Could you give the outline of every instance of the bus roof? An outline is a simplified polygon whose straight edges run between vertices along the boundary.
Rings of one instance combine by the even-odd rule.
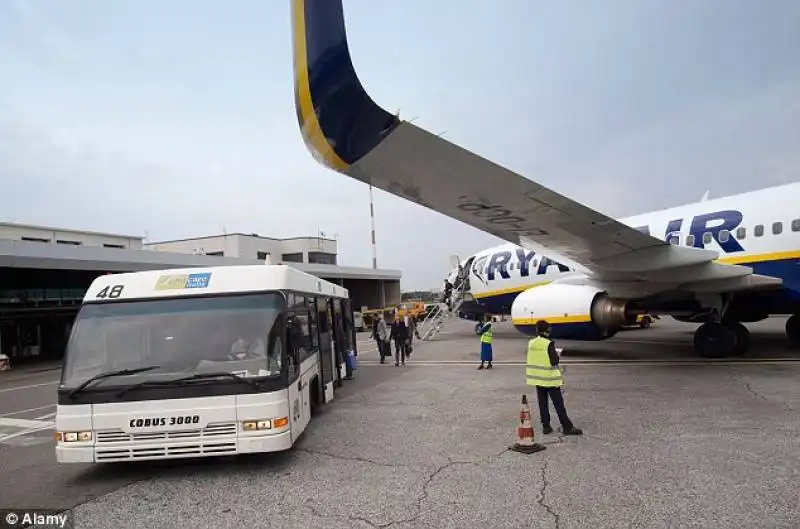
[[[266,265],[225,266],[159,270],[103,275],[94,280],[83,298],[83,302],[108,301],[121,301],[135,299],[151,299],[181,296],[196,296],[214,294],[255,292],[269,290],[287,290],[316,295],[325,295],[343,298],[349,297],[349,291],[344,288],[286,265]]]

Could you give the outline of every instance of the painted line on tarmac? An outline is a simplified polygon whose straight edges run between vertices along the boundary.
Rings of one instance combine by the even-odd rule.
[[[28,419],[0,418],[0,427],[7,426],[5,427],[28,428],[35,428],[44,426],[54,424],[53,421],[32,420]]]
[[[658,345],[681,346],[683,345],[688,346],[692,346],[692,342],[688,341],[672,341],[666,340],[662,341],[654,340],[626,340],[610,338],[607,343],[622,343],[635,344]]]
[[[50,404],[43,406],[37,407],[14,411],[12,412],[7,412],[3,414],[0,414],[0,418],[7,417],[14,415],[17,415],[41,410],[51,408],[56,406],[56,404]]]
[[[41,431],[55,429],[55,422],[51,420],[30,420],[7,418],[0,418],[0,427],[7,426],[5,427],[23,428],[22,430],[9,434],[0,436],[0,444],[13,439]],[[55,414],[41,417],[40,419],[48,418],[54,416]]]
[[[640,361],[634,360],[605,360],[583,361],[565,361],[561,363],[562,366],[591,367],[616,366],[684,366],[707,365],[769,365],[792,364],[800,363],[800,359],[784,358],[772,358],[774,359],[734,360],[645,360]],[[432,367],[466,366],[475,367],[479,361],[420,361],[408,360],[407,365],[411,366]],[[523,362],[494,361],[493,366],[523,367],[527,364]],[[376,366],[383,365],[378,361],[370,360],[358,362],[360,366]]]
[[[53,429],[55,428],[54,424],[49,424],[27,429],[0,437],[0,443],[4,443],[8,441],[16,438],[25,436],[30,434]]]
[[[0,389],[0,393],[30,389],[40,387],[55,385],[59,384],[60,380],[53,380],[53,381],[41,383],[18,386]]]

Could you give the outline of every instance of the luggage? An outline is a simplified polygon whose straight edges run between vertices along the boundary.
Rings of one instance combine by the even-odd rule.
[[[347,363],[350,369],[353,371],[357,370],[357,360],[355,354],[353,350],[349,350],[347,356]]]

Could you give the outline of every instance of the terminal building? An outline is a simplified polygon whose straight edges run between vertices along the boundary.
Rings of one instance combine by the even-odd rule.
[[[269,258],[272,263],[289,265],[348,289],[355,308],[377,308],[400,303],[400,271],[346,266],[339,265],[337,241],[321,237],[304,237],[281,239],[238,233],[188,239],[146,243],[143,237],[8,223],[0,223],[0,352],[10,358],[12,364],[40,359],[54,360],[62,357],[74,318],[87,288],[101,274],[172,268],[262,264]]]

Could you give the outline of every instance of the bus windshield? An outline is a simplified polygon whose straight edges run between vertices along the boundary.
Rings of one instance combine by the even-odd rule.
[[[62,380],[63,387],[75,387],[94,376],[111,371],[154,366],[158,368],[127,376],[104,379],[94,385],[101,387],[106,384],[115,386],[133,384],[148,380],[166,380],[196,374],[225,372],[247,377],[280,377],[282,365],[282,329],[278,318],[285,305],[283,296],[279,293],[200,298],[160,299],[101,304],[86,304],[79,312],[67,348]]]

